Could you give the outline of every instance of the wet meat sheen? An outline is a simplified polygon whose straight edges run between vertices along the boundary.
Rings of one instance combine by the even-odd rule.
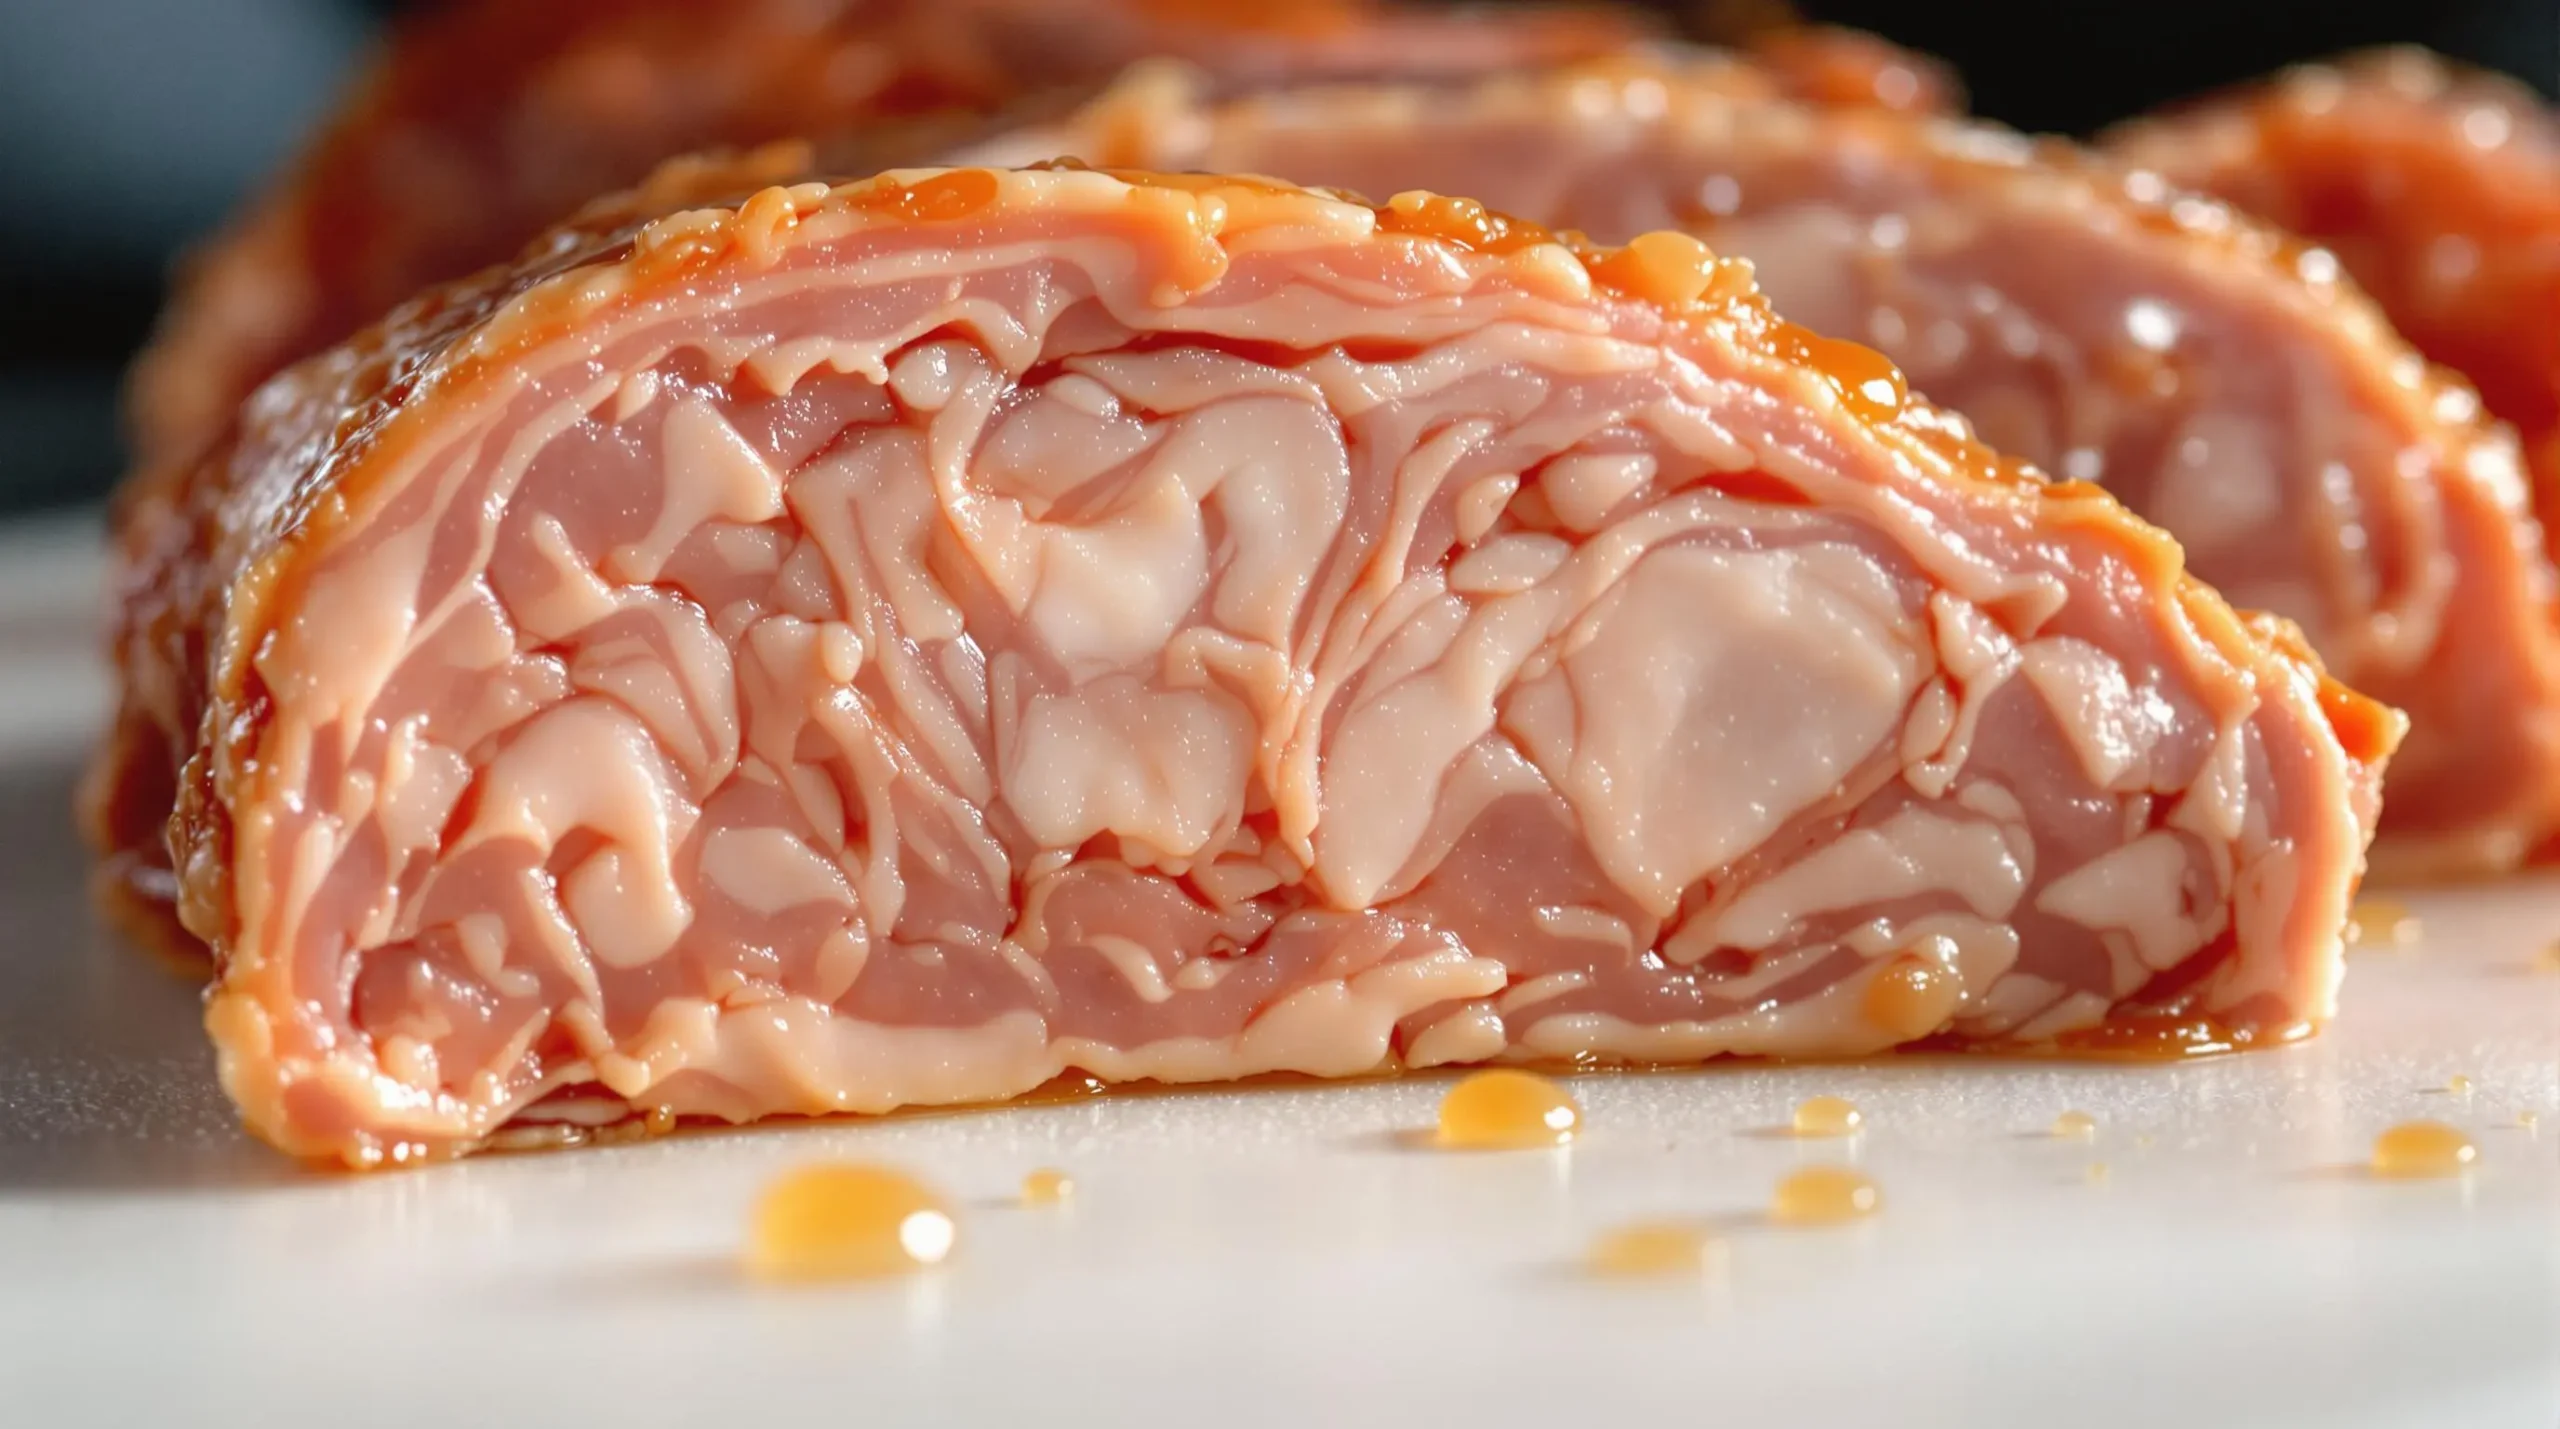
[[[1504,1060],[1689,1061],[1724,1053],[1859,1055],[1923,1038],[2040,1047],[2168,1016],[2279,1040],[2329,1013],[2339,940],[2397,717],[2326,679],[2288,627],[2239,615],[2181,572],[2176,547],[2099,491],[2024,478],[1903,390],[1889,363],[1779,321],[1738,266],[1675,233],[1596,250],[1424,194],[1381,208],[1262,181],[962,168],[793,187],[614,231],[565,234],[523,270],[437,295],[269,388],[245,431],[180,489],[181,532],[133,566],[126,716],[101,760],[102,789],[183,757],[168,836],[181,912],[220,965],[207,1016],[225,1083],[256,1131],[289,1151],[371,1165],[468,1150],[524,1118],[821,1113],[1001,1099],[1065,1073],[1182,1081]]]
[[[2560,125],[2541,98],[2502,78],[2462,70],[2424,52],[2401,50],[2351,56],[2337,63],[2302,67],[2268,83],[2125,126],[2106,140],[2117,157],[2216,195],[2326,246],[2421,350],[2469,378],[2494,414],[2515,424],[2522,436],[2547,534],[2560,501],[2560,306]]]
[[[2065,478],[2096,481],[2180,538],[2196,571],[2236,602],[2296,620],[2341,678],[2409,711],[2414,728],[2395,766],[2379,856],[2403,873],[2476,872],[2511,866],[2560,819],[2560,636],[2549,616],[2554,579],[2525,499],[2512,443],[2467,388],[2430,370],[2338,272],[2338,262],[2147,175],[2111,170],[2058,143],[2036,145],[1997,128],[1859,109],[1814,109],[1743,93],[1674,65],[1620,65],[1456,85],[1326,85],[1206,105],[1173,78],[1132,85],[1081,120],[993,145],[1157,166],[1264,172],[1376,194],[1431,187],[1610,241],[1675,224],[1749,259],[1780,310],[1817,331],[1876,345],[1932,398],[1963,412],[1987,441]]]

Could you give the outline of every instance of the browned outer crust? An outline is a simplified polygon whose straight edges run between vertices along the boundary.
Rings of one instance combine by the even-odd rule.
[[[228,785],[271,713],[247,649],[228,646],[270,627],[298,553],[324,543],[362,494],[341,484],[344,474],[382,467],[365,459],[379,443],[413,434],[441,388],[462,386],[486,363],[575,319],[579,283],[550,280],[622,264],[639,287],[681,285],[690,265],[716,261],[728,249],[761,243],[811,190],[766,189],[683,244],[651,249],[635,242],[652,217],[703,205],[724,181],[756,178],[761,170],[710,165],[674,171],[651,193],[601,204],[531,247],[516,265],[423,295],[345,345],[306,362],[261,392],[242,423],[155,502],[125,521],[118,558],[122,616],[115,649],[124,694],[115,724],[93,767],[83,813],[119,896],[142,911],[176,902],[177,920],[221,955],[231,924]],[[2288,624],[2242,615],[2185,573],[2177,544],[2088,483],[2050,483],[1960,435],[1961,427],[1915,399],[1893,411],[1841,409],[1933,479],[1987,491],[2016,506],[2020,519],[2105,531],[2147,579],[2170,587],[2195,640],[2237,669],[2312,680],[2350,760],[2354,814],[2368,832],[2378,814],[2382,767],[2406,724],[2397,713],[2331,680]],[[1737,265],[1724,264],[1682,315],[1726,342],[1790,369],[1809,390],[1841,387],[1805,334],[1774,315]],[[1501,250],[1544,235],[1460,201],[1446,201],[1422,232],[1443,242]],[[1642,292],[1645,266],[1630,253],[1578,247],[1597,281]],[[830,197],[894,203],[903,191],[887,176]],[[1381,222],[1414,232],[1410,214],[1381,208]],[[1123,175],[1140,184],[1240,183]],[[162,836],[162,789],[175,796]]]
[[[1371,74],[1463,73],[1568,60],[1620,48],[1651,32],[1650,22],[1601,7],[1410,11],[1376,0],[552,0],[451,0],[409,21],[292,171],[187,265],[156,340],[134,367],[129,404],[137,468],[148,473],[193,458],[258,384],[287,365],[347,336],[420,290],[498,262],[592,196],[632,184],[674,154],[851,133],[885,118],[984,113],[1051,88],[1097,83],[1136,57],[1175,55],[1242,82]]]

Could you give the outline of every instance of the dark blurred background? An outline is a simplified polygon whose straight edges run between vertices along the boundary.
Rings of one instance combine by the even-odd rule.
[[[150,327],[171,258],[283,159],[330,101],[397,0],[0,0],[0,514],[96,502],[119,470],[115,412],[120,367]],[[2030,130],[2080,132],[2171,98],[2252,76],[2290,61],[2387,41],[2414,41],[2517,75],[2549,95],[2560,89],[2560,0],[2140,0],[1988,0],[1933,4],[1918,0],[1796,4],[1808,17],[1867,28],[1955,62],[1984,114]]]

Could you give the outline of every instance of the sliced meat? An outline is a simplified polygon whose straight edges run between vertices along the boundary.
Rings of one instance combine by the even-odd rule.
[[[1101,162],[1268,173],[1380,195],[1415,186],[1476,195],[1495,207],[1612,241],[1671,224],[1711,236],[1720,251],[1750,259],[1779,309],[1816,330],[1875,343],[1930,397],[1964,412],[1991,444],[2067,477],[2097,481],[2180,539],[2196,572],[2237,602],[2296,620],[2341,678],[2409,711],[2414,729],[2395,765],[2380,856],[2397,873],[2481,872],[2511,866],[2560,819],[2560,636],[2551,619],[2553,576],[2525,502],[2511,441],[2461,383],[2431,372],[2321,251],[2300,248],[2210,202],[1987,126],[1743,98],[1677,69],[1616,66],[1458,85],[1318,86],[1203,107],[1161,80],[1062,128],[1006,139],[994,151],[1077,152]]]
[[[1609,52],[1648,32],[1649,24],[1603,8],[1401,9],[1368,0],[547,0],[452,0],[419,10],[280,187],[251,206],[192,263],[132,384],[132,437],[143,470],[191,459],[266,376],[354,331],[423,289],[501,261],[592,197],[636,182],[662,161],[690,151],[845,135],[894,116],[980,114],[1051,87],[1095,84],[1140,56],[1177,55],[1243,83],[1324,75],[1465,73]]]
[[[1737,48],[1772,76],[1778,90],[1806,102],[1843,107],[1869,107],[1913,113],[1962,113],[1966,103],[1959,77],[1941,61],[1900,47],[1869,33],[1827,26],[1790,24],[1772,27],[1747,37]]]
[[[1668,1063],[1732,1053],[1853,1056],[1917,1040],[2023,1046],[2283,1040],[2322,1018],[2397,716],[2327,679],[2287,626],[2235,612],[2180,570],[2178,548],[2096,488],[2027,478],[1904,392],[1886,361],[1773,318],[1743,268],[1670,233],[1615,251],[1558,242],[1462,201],[1411,195],[1383,208],[1257,180],[960,168],[773,190],[622,231],[563,233],[537,264],[426,300],[266,389],[244,431],[184,487],[188,531],[133,573],[139,628],[109,767],[170,758],[135,734],[165,728],[187,759],[170,833],[185,919],[219,959],[207,1017],[225,1082],[257,1132],[289,1151],[375,1165],[467,1150],[523,1118],[649,1112],[731,1120],[1010,1098],[1065,1072],[1177,1082],[1509,1059]]]
[[[2502,78],[2457,69],[2424,52],[2397,49],[2299,69],[2274,81],[2126,126],[2105,141],[2116,157],[2220,197],[2330,248],[2421,351],[2469,377],[2493,412],[2520,430],[2547,534],[2560,503],[2560,123],[2536,95]]]

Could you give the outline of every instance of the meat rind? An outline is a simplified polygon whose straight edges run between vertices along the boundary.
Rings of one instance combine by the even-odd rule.
[[[2397,717],[2330,681],[2282,623],[2242,617],[2181,571],[2176,545],[2097,490],[2025,477],[1898,388],[1888,364],[1777,320],[1737,266],[1674,234],[1615,251],[1564,243],[1463,201],[1408,194],[1385,208],[1259,180],[959,168],[763,190],[741,203],[562,235],[524,268],[433,296],[267,388],[241,435],[184,484],[171,538],[138,545],[125,715],[101,776],[185,752],[170,836],[183,915],[220,964],[207,1015],[225,1083],[256,1132],[291,1152],[373,1166],[465,1151],[528,1119],[812,1114],[1009,1098],[1065,1072],[1180,1082],[1489,1060],[1686,1061],[1733,1051],[1848,1056],[1927,1037],[2032,1048],[2176,1017],[2277,1041],[2328,1015],[2345,918]]]
[[[2423,51],[2397,48],[2298,68],[2273,80],[2127,124],[2101,140],[2115,158],[2211,194],[2328,248],[2428,358],[2464,373],[2495,415],[2514,424],[2521,435],[2547,537],[2560,501],[2560,123],[2539,96],[2503,77],[2461,68]]]
[[[2395,875],[2491,872],[2513,866],[2560,821],[2560,629],[2552,619],[2553,574],[2523,490],[2512,440],[2457,377],[2428,368],[2328,257],[2149,174],[2110,167],[2067,145],[1955,120],[1792,104],[1658,58],[1453,84],[1308,85],[1212,104],[1160,74],[1070,121],[981,145],[966,157],[1068,152],[1102,163],[1264,172],[1376,194],[1414,187],[1470,194],[1499,209],[1611,242],[1676,225],[1756,263],[1759,280],[1783,312],[1815,330],[1876,344],[1931,398],[1964,413],[1991,445],[2067,477],[2096,480],[2180,539],[2196,572],[2236,602],[2295,620],[2341,679],[2409,712],[2413,731],[2397,759],[2377,859]]]

